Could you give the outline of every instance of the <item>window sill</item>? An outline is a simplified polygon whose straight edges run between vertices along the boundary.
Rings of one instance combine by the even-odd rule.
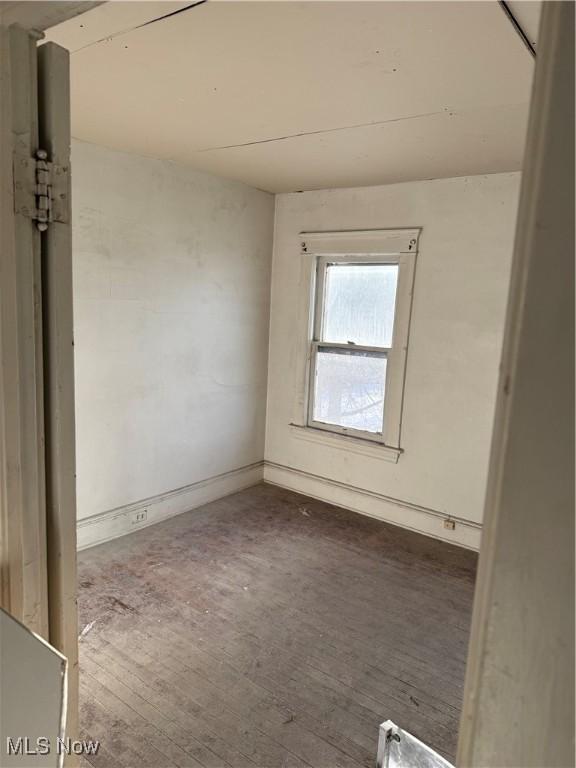
[[[313,427],[290,424],[290,431],[294,437],[328,447],[375,458],[393,463],[397,463],[401,454],[403,453],[402,449],[390,447],[370,440],[333,433],[326,430],[318,429]]]

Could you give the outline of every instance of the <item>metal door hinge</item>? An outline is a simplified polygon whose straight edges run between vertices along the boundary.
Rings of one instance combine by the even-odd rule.
[[[14,209],[16,214],[21,214],[34,220],[38,229],[42,232],[46,230],[51,222],[67,223],[69,219],[69,169],[55,164],[48,160],[48,153],[44,150],[37,150],[35,158],[16,153],[14,157]]]

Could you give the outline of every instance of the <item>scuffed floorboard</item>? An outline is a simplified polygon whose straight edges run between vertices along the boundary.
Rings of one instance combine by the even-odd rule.
[[[272,486],[260,485],[175,518],[79,554],[79,585],[82,737],[100,740],[100,752],[82,763],[100,768],[147,766],[261,767],[374,768],[379,723],[390,718],[453,761],[456,746],[476,564],[475,554]]]

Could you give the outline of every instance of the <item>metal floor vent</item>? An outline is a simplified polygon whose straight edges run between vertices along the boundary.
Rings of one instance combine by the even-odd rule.
[[[377,768],[455,768],[452,764],[421,741],[389,720],[380,725],[377,759]]]

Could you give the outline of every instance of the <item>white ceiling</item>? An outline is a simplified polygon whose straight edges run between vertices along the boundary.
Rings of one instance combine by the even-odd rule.
[[[542,3],[537,0],[508,0],[507,5],[530,42],[535,48],[537,44]]]
[[[496,1],[481,2],[362,2],[219,2],[213,0],[157,21],[152,20],[185,7],[186,3],[108,2],[49,31],[48,37],[72,50],[72,125],[74,137],[122,150],[177,161],[273,192],[372,184],[517,170],[521,164],[534,61]]]

